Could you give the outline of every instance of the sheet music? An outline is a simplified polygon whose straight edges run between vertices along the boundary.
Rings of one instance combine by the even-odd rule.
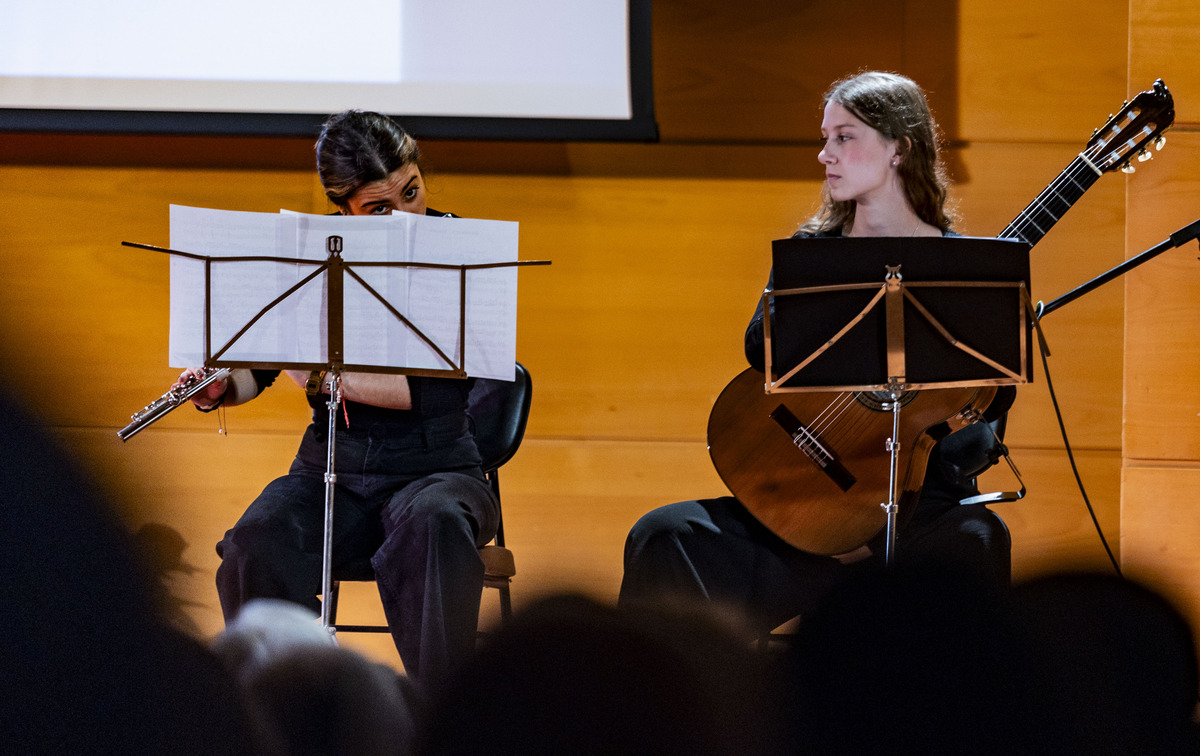
[[[511,381],[515,354],[517,271],[515,267],[468,271],[466,278],[466,369],[470,375],[491,376],[501,372]],[[412,222],[411,246],[416,262],[437,262],[456,260],[464,265],[498,262],[495,249],[511,249],[514,262],[518,241],[517,223],[469,219],[450,219],[410,215]],[[415,268],[410,270],[409,293],[413,322],[428,335],[436,333],[435,344],[454,344],[456,355],[461,354],[458,327],[458,309],[450,313],[441,301],[446,288],[458,286],[459,272]],[[413,346],[424,360],[433,357],[432,350],[420,343]]]
[[[171,206],[171,248],[211,258],[212,353],[218,352],[260,311],[314,271],[315,266],[298,262],[220,261],[230,257],[267,256],[321,262],[327,258],[326,239],[332,235],[342,236],[344,263],[415,327],[409,328],[348,273],[343,278],[343,363],[402,368],[445,369],[452,367],[415,333],[419,330],[456,363],[464,362],[460,331],[462,271],[396,266],[354,266],[366,262],[432,262],[455,265],[517,261],[518,224],[514,222],[424,216],[405,213],[364,217],[254,213]],[[220,357],[224,360],[263,363],[328,363],[325,273],[273,306]],[[515,360],[516,302],[516,267],[466,270],[466,371],[468,375],[512,380]],[[169,359],[173,368],[202,364],[206,352],[204,334],[205,262],[173,256],[171,266],[171,325]]]

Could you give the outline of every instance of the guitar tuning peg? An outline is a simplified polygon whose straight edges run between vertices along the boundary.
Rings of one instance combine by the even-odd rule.
[[[1136,167],[1132,165],[1128,162],[1127,162],[1121,166],[1120,170],[1124,173],[1128,174],[1132,174],[1136,172]]]
[[[1144,148],[1139,151],[1137,155],[1138,162],[1144,162],[1149,160],[1153,158],[1153,154],[1149,152]]]
[[[1165,144],[1166,140],[1165,136],[1160,135],[1154,140],[1154,145],[1156,150],[1161,150]]]

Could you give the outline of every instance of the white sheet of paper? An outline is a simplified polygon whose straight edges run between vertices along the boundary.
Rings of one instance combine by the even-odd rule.
[[[348,272],[343,279],[343,364],[405,368],[447,369],[451,366],[416,333],[420,331],[454,362],[463,364],[468,375],[512,380],[515,360],[517,271],[513,266],[466,270],[466,360],[460,336],[462,269],[443,270],[401,266],[355,267],[360,262],[436,262],[455,266],[517,261],[519,224],[513,222],[397,214],[365,217],[254,213],[171,206],[171,249],[211,257],[212,354],[216,354],[260,311],[314,271],[314,266],[302,263],[255,261],[220,261],[224,257],[267,256],[323,262],[327,257],[326,239],[333,235],[343,237],[342,257],[347,266],[414,326],[409,328]],[[262,363],[328,363],[324,273],[276,304],[219,357],[223,360]],[[204,362],[205,262],[173,256],[171,266],[171,324],[169,360],[173,367],[195,366]]]

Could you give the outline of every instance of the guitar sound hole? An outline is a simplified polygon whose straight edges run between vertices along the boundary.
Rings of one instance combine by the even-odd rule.
[[[872,411],[891,411],[891,393],[884,391],[858,392],[855,397],[858,402]],[[920,391],[902,391],[900,397],[900,404],[901,408],[911,403]]]

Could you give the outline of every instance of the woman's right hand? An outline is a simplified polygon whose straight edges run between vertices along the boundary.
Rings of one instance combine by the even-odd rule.
[[[207,410],[213,409],[220,401],[227,389],[227,379],[220,379],[209,384],[201,391],[188,398],[198,409]],[[182,388],[193,380],[202,380],[204,373],[201,367],[192,367],[185,370],[173,386],[172,390]]]

